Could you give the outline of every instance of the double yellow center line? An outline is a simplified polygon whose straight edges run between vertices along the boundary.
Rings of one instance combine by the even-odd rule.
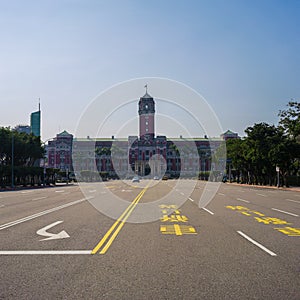
[[[96,254],[99,250],[99,254],[105,254],[120,231],[124,225],[126,221],[140,200],[150,185],[148,184],[138,195],[131,203],[127,208],[111,227],[104,236],[101,240],[95,247],[92,251],[92,254]]]

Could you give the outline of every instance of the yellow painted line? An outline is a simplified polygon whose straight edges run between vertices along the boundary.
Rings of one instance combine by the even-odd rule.
[[[182,235],[182,232],[180,226],[177,224],[175,224],[174,227],[176,235]]]
[[[113,225],[111,227],[104,236],[101,240],[95,247],[92,251],[92,254],[96,254],[105,243],[108,239],[108,242],[107,243],[104,248],[100,251],[100,254],[104,254],[108,249],[119,232],[124,225],[125,221],[126,221],[133,210],[148,188],[149,184],[138,194],[138,195],[126,209]],[[112,233],[117,226],[119,227],[115,230],[115,231],[112,236],[111,235]],[[109,241],[108,238],[111,236],[110,240],[109,238]]]

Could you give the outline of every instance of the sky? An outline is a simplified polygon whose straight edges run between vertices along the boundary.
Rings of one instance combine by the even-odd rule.
[[[0,1],[0,126],[13,126],[30,123],[30,112],[37,110],[40,97],[42,113],[42,141],[46,140],[65,130],[74,134],[79,120],[89,104],[100,93],[121,82],[142,77],[158,77],[171,79],[187,85],[203,96],[217,116],[224,131],[229,129],[243,136],[246,128],[260,122],[277,125],[279,110],[283,110],[291,99],[300,101],[300,0],[245,0],[135,1],[50,0]],[[178,130],[170,130],[169,135],[178,136]],[[144,95],[144,85],[138,97]],[[147,88],[151,95],[151,85]]]

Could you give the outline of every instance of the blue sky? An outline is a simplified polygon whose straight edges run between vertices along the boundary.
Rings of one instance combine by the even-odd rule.
[[[81,0],[29,1],[0,1],[0,126],[12,126],[29,123],[29,114],[37,108],[38,98],[41,98],[42,114],[42,140],[50,138],[65,129],[73,134],[82,112],[91,100],[102,91],[119,82],[138,77],[162,77],[177,80],[193,88],[205,98],[217,115],[224,130],[230,129],[243,135],[246,127],[262,121],[276,125],[278,112],[291,98],[300,101],[300,0],[245,1],[241,0],[215,1],[87,1]]]

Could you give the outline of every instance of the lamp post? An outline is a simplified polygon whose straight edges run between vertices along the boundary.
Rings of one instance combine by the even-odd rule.
[[[12,140],[11,155],[11,164],[12,162],[11,167],[11,186],[13,190],[14,186],[14,134],[12,130]]]

